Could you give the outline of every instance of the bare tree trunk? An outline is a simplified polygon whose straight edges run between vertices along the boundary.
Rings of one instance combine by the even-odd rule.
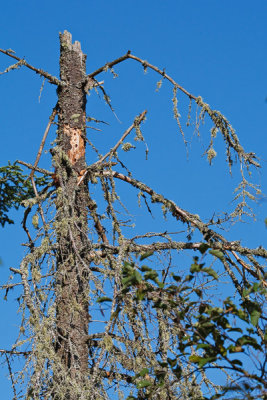
[[[56,227],[58,247],[57,264],[56,299],[56,319],[57,327],[56,352],[61,362],[60,370],[56,370],[54,378],[56,386],[66,388],[71,381],[70,387],[78,387],[81,391],[88,372],[88,346],[87,341],[89,317],[88,312],[88,293],[89,289],[87,263],[88,246],[87,231],[87,215],[88,191],[86,181],[77,186],[79,177],[86,166],[85,162],[86,106],[86,96],[84,88],[86,75],[85,67],[86,57],[82,52],[79,41],[72,44],[72,36],[65,30],[60,36],[60,75],[62,84],[58,88],[58,134],[57,145],[53,150],[53,156],[56,169],[56,178],[58,186]],[[66,397],[70,400],[75,400],[79,397],[76,391],[68,388]],[[53,398],[61,398],[57,392]]]

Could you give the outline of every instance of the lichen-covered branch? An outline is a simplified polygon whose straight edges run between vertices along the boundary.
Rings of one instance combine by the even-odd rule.
[[[61,85],[61,81],[57,78],[53,76],[45,71],[41,69],[36,68],[29,64],[23,59],[20,58],[15,55],[9,50],[0,49],[0,52],[18,61],[17,66],[22,66],[22,65],[26,66],[26,67],[47,79],[51,84],[54,84],[58,86]],[[11,68],[14,69],[15,67]]]

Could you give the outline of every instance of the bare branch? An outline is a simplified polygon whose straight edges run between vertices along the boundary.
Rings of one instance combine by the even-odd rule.
[[[191,100],[193,99],[197,105],[201,107],[201,118],[202,120],[206,112],[213,122],[216,128],[220,130],[229,147],[233,149],[238,155],[241,162],[243,160],[246,165],[253,165],[258,168],[260,165],[255,154],[251,152],[246,154],[233,128],[225,117],[219,112],[210,108],[208,104],[204,102],[200,96],[196,96],[189,92],[175,81],[172,77],[165,73],[165,69],[161,69],[145,60],[144,60],[134,55],[133,56],[129,50],[125,55],[105,64],[105,65],[88,75],[88,79],[92,79],[97,75],[128,59],[132,59],[140,63],[145,68],[149,68],[159,74],[165,79],[167,80],[174,86],[175,90],[179,89],[183,93]],[[229,149],[227,149],[228,162],[231,163],[231,158],[229,153]],[[180,130],[182,129],[178,120],[177,120]]]
[[[86,176],[89,170],[100,164],[104,162],[106,158],[113,155],[124,140],[136,126],[141,124],[141,123],[144,119],[147,113],[147,110],[145,110],[137,117],[135,119],[133,123],[124,133],[120,139],[112,149],[107,153],[99,160],[90,166],[80,178],[79,179],[78,184],[79,186]]]
[[[197,98],[197,97],[190,93],[180,85],[172,78],[168,75],[166,74],[164,70],[160,70],[159,68],[140,58],[136,56],[132,55],[130,51],[129,51],[123,56],[118,58],[113,61],[107,63],[103,66],[99,68],[95,71],[89,74],[87,78],[93,78],[97,75],[128,59],[132,59],[142,64],[144,66],[142,67],[147,67],[153,70],[161,75],[167,80],[169,81],[180,90],[190,98],[195,100],[196,102]]]
[[[130,52],[129,50],[124,56],[120,57],[117,59],[111,62],[107,63],[103,66],[99,68],[95,71],[89,74],[88,77],[89,78],[93,78],[102,72],[113,67],[115,65],[120,63],[129,58]]]
[[[35,171],[37,171],[46,175],[48,175],[53,176],[54,174],[54,173],[49,171],[42,168],[36,167],[38,166],[33,166],[32,164],[28,163],[25,162],[20,160],[16,160],[16,163],[20,164],[27,167],[27,168],[31,169]]]
[[[0,349],[0,354],[4,354],[19,355],[27,356],[27,355],[31,354],[31,351],[20,351],[10,350]]]
[[[91,215],[95,225],[96,230],[100,238],[103,242],[104,243],[109,243],[106,235],[105,230],[102,224],[101,223],[99,218],[96,212],[97,205],[96,204],[91,198],[89,195],[89,197],[88,206],[90,214]]]
[[[58,86],[62,84],[62,82],[57,78],[51,75],[45,71],[41,69],[36,68],[29,64],[22,58],[20,58],[11,53],[11,51],[9,50],[0,49],[0,52],[16,60],[22,65],[23,65],[40,75],[47,79],[51,84],[54,84]]]
[[[58,104],[56,104],[50,117],[49,120],[48,124],[46,128],[40,145],[35,162],[32,170],[29,177],[32,178],[34,174],[34,172],[37,166],[41,156],[46,139],[52,123],[53,122],[58,110]]]
[[[91,166],[97,165],[103,162],[108,156],[112,156],[125,139],[135,127],[136,125],[140,125],[140,123],[144,120],[145,116],[146,118],[147,110],[144,110],[139,116],[135,118],[134,122],[124,133],[120,139],[115,146],[98,161]]]
[[[13,392],[14,393],[13,400],[17,400],[17,396],[16,389],[15,385],[12,371],[10,362],[9,357],[10,356],[6,353],[5,352],[5,356],[8,367],[10,379],[11,381]]]
[[[191,214],[178,206],[171,200],[166,199],[162,195],[158,194],[151,188],[143,183],[123,174],[113,171],[105,171],[101,172],[104,176],[111,175],[116,178],[120,179],[149,194],[151,197],[152,202],[157,202],[163,204],[171,213],[175,218],[192,226],[197,228],[202,234],[204,238],[212,249],[216,248],[223,251],[230,250],[236,258],[235,250],[241,254],[246,255],[256,255],[267,259],[267,251],[264,249],[251,249],[243,248],[239,243],[235,242],[232,243],[227,241],[224,237],[213,230],[209,228],[209,226],[201,221],[198,215]],[[256,267],[256,272],[249,267],[238,257],[238,262],[245,266],[246,270],[259,279],[262,279],[257,268]],[[219,242],[214,243],[215,239]]]

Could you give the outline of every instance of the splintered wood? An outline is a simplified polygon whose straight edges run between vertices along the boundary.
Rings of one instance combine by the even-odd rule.
[[[69,151],[68,152],[68,156],[72,165],[74,165],[80,158],[85,156],[85,142],[82,136],[83,131],[79,128],[70,127],[69,125],[65,125],[63,129],[64,129],[64,134],[68,135],[70,138],[70,143],[71,147]]]

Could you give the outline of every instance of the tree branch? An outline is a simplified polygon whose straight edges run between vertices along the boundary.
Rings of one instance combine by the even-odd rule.
[[[45,71],[41,69],[36,68],[29,64],[23,59],[18,57],[11,53],[11,50],[8,50],[0,49],[0,52],[16,60],[22,65],[26,66],[28,68],[47,79],[51,84],[54,84],[58,86],[63,84],[62,83],[58,78],[57,78],[51,75]]]
[[[85,178],[89,171],[90,170],[99,165],[103,163],[107,157],[113,155],[124,140],[136,126],[141,124],[141,123],[144,119],[147,113],[147,109],[140,114],[140,115],[136,117],[133,123],[124,133],[120,139],[112,149],[108,152],[99,160],[93,164],[89,166],[89,167],[81,177],[79,178],[78,185],[79,186]]]
[[[192,214],[182,209],[172,201],[165,198],[161,195],[157,193],[151,188],[143,183],[121,173],[114,171],[104,171],[100,173],[106,176],[111,175],[114,177],[124,181],[144,192],[148,193],[151,197],[151,201],[161,203],[167,208],[176,219],[195,227],[200,231],[207,243],[211,248],[220,250],[224,252],[230,250],[236,259],[236,251],[243,255],[254,255],[267,259],[267,252],[264,248],[254,249],[243,248],[238,242],[229,242],[221,235],[209,228],[209,226],[201,221],[198,215]],[[256,272],[249,267],[238,257],[238,260],[245,269],[252,275],[261,281],[262,279],[258,270],[255,265]],[[263,274],[265,271],[259,271]],[[263,281],[265,286],[266,286],[266,282]]]
[[[52,123],[53,122],[58,110],[58,103],[57,103],[53,110],[53,111],[49,119],[49,121],[44,133],[39,149],[37,155],[34,165],[29,177],[32,178],[41,156],[45,142],[49,131]]]
[[[16,163],[20,164],[27,167],[28,168],[33,170],[44,174],[47,175],[53,176],[54,174],[54,173],[44,169],[38,167],[20,160],[16,160]]]
[[[198,97],[189,92],[175,81],[172,77],[165,73],[165,69],[161,69],[142,59],[132,54],[129,50],[125,55],[105,64],[87,76],[88,81],[97,75],[128,59],[132,59],[140,63],[145,68],[150,68],[167,80],[174,86],[175,90],[179,89],[183,93],[191,100],[193,99],[200,108],[201,106],[201,118],[203,118],[206,112],[213,122],[215,126],[222,134],[228,146],[236,152],[240,160],[243,160],[246,165],[251,164],[258,168],[260,165],[254,153],[246,153],[241,145],[237,136],[233,128],[225,117],[221,113],[210,108],[210,107],[199,95]],[[228,161],[231,165],[232,160],[229,153],[227,152]],[[177,120],[179,127],[181,128],[179,120]]]

